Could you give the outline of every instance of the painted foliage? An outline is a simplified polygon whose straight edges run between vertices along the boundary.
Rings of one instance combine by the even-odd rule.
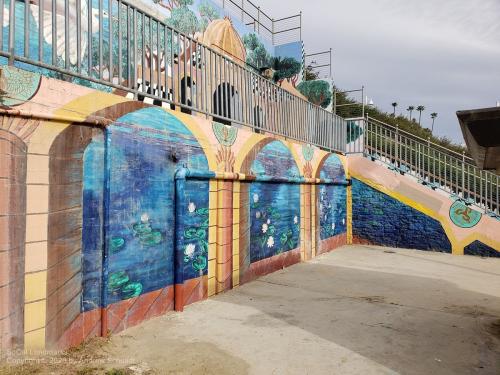
[[[251,184],[249,191],[250,213],[250,262],[255,262],[297,248],[299,244],[300,230],[300,185],[291,183],[277,183],[257,182]],[[296,179],[299,175],[299,171],[291,154],[287,147],[281,141],[273,141],[262,148],[253,162],[251,169],[252,173],[260,177],[276,177],[286,179]]]
[[[108,128],[105,142],[104,205],[109,212],[105,220],[105,239],[108,251],[104,260],[105,286],[105,305],[172,285],[174,281],[174,225],[175,219],[174,178],[177,169],[184,165],[195,169],[208,170],[208,165],[202,150],[194,137],[180,121],[160,108],[148,107],[129,113],[119,118]],[[95,176],[99,174],[95,168],[98,158],[96,150],[103,147],[94,141],[86,153],[86,168],[93,177],[86,175],[84,195],[84,212],[90,220],[84,231],[84,263],[88,265],[84,288],[84,300],[91,301],[84,304],[84,308],[91,308],[98,297],[99,283],[93,276],[100,272],[92,250],[99,246],[99,203],[102,198],[101,183]],[[186,265],[188,269],[205,270],[206,259],[201,259],[206,252],[201,233],[206,225],[206,211],[208,207],[208,182],[201,182],[186,191],[186,225],[184,229],[186,245],[195,244],[195,250],[186,250]],[[97,225],[90,225],[93,220]],[[187,272],[194,277],[194,272]],[[178,152],[180,146],[183,153]]]
[[[182,272],[184,280],[192,279],[200,276],[207,275],[208,255],[208,239],[209,217],[208,187],[208,181],[189,180],[185,182],[183,200],[179,202],[181,215],[179,228],[177,235],[181,236],[183,258],[182,259],[183,268]]]
[[[363,242],[365,241],[376,245],[435,251],[451,253],[451,244],[444,230],[438,221],[395,199],[365,184],[354,178],[352,183],[353,215],[353,236]]]
[[[346,232],[346,187],[337,185],[325,184],[318,185],[319,193],[318,202],[319,226],[320,239],[324,240],[339,234]],[[336,182],[344,182],[346,179],[344,168],[338,155],[332,154],[325,160],[320,172],[320,178],[332,180]]]

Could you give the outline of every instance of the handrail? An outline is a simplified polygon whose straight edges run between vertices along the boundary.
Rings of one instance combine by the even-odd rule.
[[[85,0],[38,0],[38,4],[12,0],[7,9],[6,2],[0,2],[0,19],[8,20],[9,28],[0,34],[0,56],[8,58],[9,62],[25,69],[44,68],[43,73],[53,76],[59,74],[81,84],[123,90],[132,98],[149,101],[159,105],[176,106],[184,111],[204,114],[222,122],[244,125],[260,131],[315,145],[330,151],[345,152],[345,120],[295,95],[257,74],[235,58],[221,54],[217,47],[211,48],[190,36],[178,31],[156,17],[147,14],[128,0],[98,0],[98,9],[92,9]]]
[[[376,122],[383,126],[396,130],[396,129],[401,133],[405,134],[407,136],[423,142],[431,144],[435,147],[440,148],[444,150],[448,153],[453,154],[461,158],[463,157],[463,154],[450,149],[437,143],[430,141],[430,139],[423,138],[402,129],[396,126],[385,123],[379,120],[369,116],[367,116],[368,120]],[[466,155],[465,154],[465,158],[469,163],[475,164],[472,158]]]
[[[372,118],[367,118],[354,121],[348,121],[347,128],[348,134],[363,134],[348,145],[349,152],[358,152],[387,165],[391,169],[404,175],[410,175],[425,185],[433,189],[439,189],[462,201],[467,205],[473,205],[483,210],[486,214],[500,218],[500,176],[491,172],[482,170],[472,163],[464,154],[460,154],[380,121]]]

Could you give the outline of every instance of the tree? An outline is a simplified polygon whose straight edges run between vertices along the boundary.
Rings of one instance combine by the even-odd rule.
[[[332,98],[332,94],[330,90],[330,84],[323,80],[314,80],[312,81],[304,81],[299,84],[297,88],[303,95],[307,97],[308,101],[312,103],[320,106],[324,108],[328,107],[330,103]]]
[[[274,60],[273,67],[275,71],[274,76],[274,81],[281,84],[285,78],[289,83],[290,81],[295,88],[296,83],[298,79],[298,75],[301,70],[301,63],[297,60],[291,57],[284,57],[286,58],[279,57],[275,57]]]
[[[312,63],[305,67],[305,77],[304,77],[306,81],[315,80],[317,80],[319,77],[319,72],[315,71],[313,66]]]
[[[244,44],[247,51],[246,63],[255,69],[258,70],[265,67],[272,67],[272,58],[264,46],[255,33],[246,34],[243,39]]]
[[[200,30],[200,23],[196,15],[189,7],[189,6],[193,4],[193,0],[179,0],[175,3],[180,4],[171,10],[171,15],[166,21],[167,24],[181,32],[190,36],[194,36],[195,33]]]
[[[205,31],[209,23],[215,20],[220,18],[220,14],[218,12],[215,7],[214,7],[210,4],[208,2],[204,1],[199,4],[198,9],[200,15],[200,19],[199,23],[200,27],[200,31]]]
[[[437,118],[438,114],[439,113],[434,112],[432,114],[431,112],[432,123],[431,130],[431,134],[433,134],[434,123],[436,118]]]
[[[396,109],[398,105],[398,103],[397,102],[393,102],[391,105],[393,106],[393,117],[397,116],[396,115]]]
[[[425,106],[421,105],[418,105],[416,109],[419,113],[419,119],[418,124],[421,125],[421,117],[422,113],[425,109]]]
[[[409,106],[407,109],[408,112],[409,110],[409,118],[411,122],[412,119],[412,113],[415,108],[414,106]]]

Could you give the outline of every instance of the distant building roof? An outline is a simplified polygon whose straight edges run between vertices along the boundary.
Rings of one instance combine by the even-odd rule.
[[[500,107],[494,107],[472,110],[458,111],[457,114],[465,141],[470,152],[478,167],[482,169],[495,170],[500,174]]]

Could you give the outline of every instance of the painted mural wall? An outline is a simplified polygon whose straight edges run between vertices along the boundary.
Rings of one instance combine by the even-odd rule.
[[[0,335],[2,348],[68,348],[90,337],[117,332],[140,322],[235,287],[262,275],[332,250],[351,241],[456,253],[498,256],[500,223],[382,166],[365,157],[333,155],[309,145],[301,144],[205,119],[17,69],[3,66],[0,117],[0,196],[10,198],[0,200],[0,281]]]
[[[315,238],[307,231],[319,225],[314,193],[322,181],[328,186],[335,179],[344,179],[342,160],[316,148],[291,142],[140,102],[7,66],[0,67],[2,80],[0,142],[2,202],[0,215],[1,295],[0,333],[2,348],[65,348],[78,344],[87,338],[117,332],[140,322],[235,287],[258,276],[314,256]],[[338,185],[333,193],[329,211],[341,233],[344,224],[346,187]],[[337,242],[321,247],[325,251],[332,250],[343,243]]]
[[[346,234],[347,236],[347,189],[344,185],[323,184],[317,185],[317,197],[319,225],[316,236],[319,237],[318,254],[328,251],[333,247],[347,243]],[[323,180],[331,180],[334,182],[345,182],[347,178],[343,163],[338,155],[333,154],[324,160],[323,164],[319,170],[319,178]]]
[[[54,44],[51,33],[53,20],[51,9],[47,8],[43,13],[44,32],[41,39],[38,34],[40,15],[38,3],[31,3],[26,11],[24,2],[15,0],[15,54],[39,60],[46,64],[61,67],[69,66],[71,70],[77,71],[78,64],[84,75],[142,89],[149,84],[142,79],[143,67],[147,78],[151,69],[157,75],[158,71],[172,79],[177,75],[184,75],[182,57],[186,54],[193,53],[191,45],[175,38],[160,37],[161,46],[167,46],[165,50],[157,51],[156,42],[157,25],[137,17],[136,30],[151,29],[153,33],[131,35],[130,43],[137,48],[136,62],[127,62],[129,45],[124,37],[119,44],[118,24],[120,20],[123,33],[127,33],[127,12],[122,8],[119,15],[118,2],[102,2],[102,26],[99,21],[99,0],[81,0],[81,22],[82,32],[79,40],[75,29],[70,28],[67,55],[65,49],[64,4],[57,5],[56,19],[57,39]],[[141,10],[156,17],[169,26],[224,55],[238,64],[246,66],[258,72],[263,68],[272,68],[276,70],[275,81],[281,84],[287,80],[287,89],[293,90],[301,81],[303,65],[303,46],[301,40],[277,46],[241,21],[232,13],[223,8],[216,2],[208,0],[140,0],[133,4]],[[9,29],[9,0],[3,3],[4,10],[2,51],[8,51]],[[51,77],[62,79],[62,75],[55,71],[15,61],[16,66]],[[77,77],[63,77],[72,82],[111,93],[111,88]],[[77,23],[77,0],[69,0],[69,13],[70,21]],[[29,47],[25,48],[24,31],[26,14],[29,31]],[[186,77],[188,91],[195,90],[191,77]],[[99,58],[99,49],[103,50],[104,58]],[[129,72],[132,65],[136,67],[136,72]],[[193,96],[192,92],[185,92],[184,96]],[[174,92],[170,91],[164,95],[172,96]],[[6,59],[2,58],[2,64],[6,64]],[[167,82],[162,78],[163,87]]]
[[[500,221],[482,213],[459,200],[451,199],[448,195],[439,193],[419,183],[411,177],[389,170],[386,166],[373,162],[368,158],[360,156],[349,156],[348,161],[350,174],[352,178],[352,229],[354,242],[387,246],[460,254],[498,257],[500,253]]]

